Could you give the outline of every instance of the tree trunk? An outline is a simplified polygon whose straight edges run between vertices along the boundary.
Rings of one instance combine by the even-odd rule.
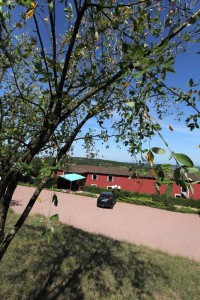
[[[18,180],[18,173],[16,173],[10,181],[7,187],[4,192],[4,194],[0,199],[0,244],[4,238],[5,234],[5,227],[8,211],[13,194],[17,186]]]
[[[35,191],[30,199],[28,204],[19,218],[15,225],[7,235],[4,235],[0,243],[0,262],[6,252],[7,249],[13,239],[20,228],[21,228],[29,214],[32,208],[40,193],[44,187],[49,178],[49,177],[41,181],[41,182],[38,187]],[[15,186],[14,191],[16,187],[17,186]],[[12,195],[11,198],[12,200]]]
[[[13,174],[13,178],[10,182],[7,189],[5,194],[7,198],[2,197],[0,200],[0,204],[3,203],[2,206],[3,208],[2,212],[4,212],[2,215],[2,227],[3,231],[2,232],[2,236],[0,240],[0,262],[3,257],[8,247],[18,231],[22,226],[23,225],[39,195],[43,189],[48,180],[49,180],[50,176],[43,179],[36,189],[29,201],[29,202],[21,215],[15,225],[8,234],[5,235],[4,231],[5,229],[5,223],[10,203],[12,199],[13,194],[17,186],[19,173],[17,173],[17,172]],[[58,159],[54,159],[52,166],[55,166],[56,162],[61,159],[62,155],[64,155],[70,148],[73,141],[79,130],[79,128],[77,128],[77,129],[69,142],[67,142],[61,150],[60,155],[58,155]],[[33,157],[33,154],[32,157],[29,157],[29,163]],[[7,205],[3,205],[5,203]],[[7,199],[6,201],[4,200]]]

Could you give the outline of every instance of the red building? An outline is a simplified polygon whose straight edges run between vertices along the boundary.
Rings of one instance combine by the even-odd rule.
[[[145,176],[135,177],[132,178],[133,173],[134,172],[125,167],[108,167],[98,166],[82,165],[77,166],[72,166],[66,171],[63,169],[58,171],[58,175],[61,175],[69,173],[76,173],[86,177],[81,183],[90,186],[94,186],[109,189],[115,188],[128,191],[135,192],[150,194],[155,194],[156,192],[154,185],[156,181],[149,172]],[[195,199],[200,199],[200,184],[196,184],[193,186],[194,190],[194,195],[189,191],[183,191],[181,187],[180,187],[173,183],[172,197],[180,197],[182,193],[187,197]],[[160,187],[160,193],[163,194],[165,193],[166,186],[164,185]],[[195,174],[191,174],[193,175],[193,179],[195,182],[198,178],[194,178]]]

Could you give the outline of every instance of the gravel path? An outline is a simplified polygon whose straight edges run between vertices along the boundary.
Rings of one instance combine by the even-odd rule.
[[[58,197],[58,206],[50,205],[51,191],[43,190],[40,196],[41,202],[37,201],[31,213],[39,213],[48,216],[50,210],[52,214],[58,213],[60,221],[64,223],[84,230],[93,233],[99,233],[117,240],[122,240],[139,245],[143,245],[169,253],[173,255],[177,255],[200,261],[200,218],[198,215],[186,214],[172,212],[140,206],[123,203],[116,203],[113,209],[107,209],[97,208],[95,198],[63,193],[56,193]],[[12,207],[16,213],[21,213],[35,189],[33,188],[18,186],[14,194]]]

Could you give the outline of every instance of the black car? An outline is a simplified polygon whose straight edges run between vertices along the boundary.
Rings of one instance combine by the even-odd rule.
[[[102,192],[97,199],[97,207],[106,207],[113,208],[113,206],[114,206],[116,202],[116,198],[112,192]]]

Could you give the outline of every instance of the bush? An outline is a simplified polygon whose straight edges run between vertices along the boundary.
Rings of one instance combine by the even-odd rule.
[[[129,191],[123,190],[114,190],[114,194],[118,197],[124,197],[124,198],[133,196],[134,195],[136,194],[134,193]]]
[[[57,183],[57,177],[55,176],[56,177],[51,177],[48,181],[45,186],[46,189],[55,188]],[[37,185],[41,182],[41,178],[39,179],[40,178],[36,178],[34,182],[35,182],[35,185]]]
[[[150,199],[146,198],[140,198],[128,197],[126,198],[122,197],[124,198],[119,197],[118,200],[119,201],[127,203],[130,203],[139,205],[152,206],[154,207],[154,202],[149,198]]]
[[[113,192],[119,200],[120,201],[124,202],[133,203],[133,201],[136,205],[136,201],[139,201],[140,205],[148,205],[147,204],[150,199],[152,203],[149,206],[160,208],[165,208],[169,210],[175,211],[176,210],[175,205],[179,205],[187,207],[199,208],[200,210],[200,200],[196,200],[183,198],[175,198],[171,197],[167,199],[165,194],[159,195],[161,194],[143,194],[136,192],[132,192],[125,190],[114,190]],[[108,191],[107,189],[99,188],[101,187],[88,186],[84,186],[84,191],[86,191],[94,193],[100,193],[104,191]],[[145,204],[141,204],[142,202],[143,200]]]
[[[175,209],[179,212],[186,213],[190,213],[195,214],[193,213],[199,214],[200,212],[199,210],[195,210],[195,209],[189,206],[187,207],[182,207]]]
[[[93,186],[89,186],[85,185],[83,187],[83,192],[89,192],[99,194],[104,191],[108,191],[109,190],[102,188]]]
[[[199,208],[200,210],[200,200],[187,199],[183,198],[173,198],[171,199],[170,197],[170,202],[173,202],[174,205],[180,205],[188,207]]]
[[[86,192],[87,191],[83,192],[79,193],[81,192],[73,192],[73,194],[81,196],[85,196],[89,197],[94,198],[96,199],[97,197],[96,193]]]

